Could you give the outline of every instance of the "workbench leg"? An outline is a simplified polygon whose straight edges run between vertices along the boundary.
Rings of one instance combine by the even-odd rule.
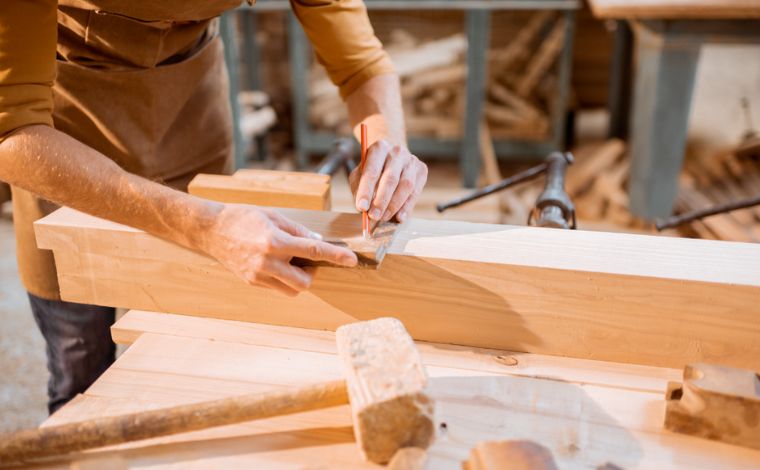
[[[240,128],[240,108],[238,94],[240,89],[238,68],[239,60],[238,50],[234,24],[236,12],[232,10],[222,15],[221,19],[220,30],[221,36],[224,43],[224,49],[225,61],[229,78],[229,96],[232,112],[234,147],[234,155],[235,169],[243,168],[246,164],[245,159],[245,145]]]
[[[558,67],[558,83],[557,98],[551,111],[552,119],[552,134],[554,141],[555,148],[558,150],[566,149],[568,140],[572,141],[574,136],[567,136],[566,132],[568,125],[568,98],[570,94],[570,88],[572,69],[572,63],[575,32],[575,10],[567,10],[564,14],[565,30],[564,35],[563,48]]]
[[[668,24],[663,22],[633,23],[636,40],[637,62],[631,142],[631,177],[629,187],[631,211],[636,215],[648,219],[669,215],[672,210],[678,187],[678,178],[683,161],[688,125],[688,119],[700,47],[699,42],[685,38],[668,37]]]
[[[633,44],[633,34],[627,21],[618,19],[615,23],[615,28],[612,61],[610,66],[611,74],[608,96],[610,119],[608,137],[624,139],[628,137],[630,121],[631,87]]]
[[[260,49],[256,40],[257,20],[257,15],[256,11],[244,10],[240,13],[243,19],[243,55],[245,59],[245,65],[246,89],[263,91],[264,87],[260,72],[261,60]],[[255,136],[256,152],[257,159],[261,161],[266,160],[268,153],[268,131],[259,135]]]
[[[464,187],[472,188],[477,185],[480,169],[480,152],[479,135],[485,97],[485,91],[487,76],[487,52],[490,42],[490,10],[468,10],[466,16],[467,54],[466,106],[464,124],[464,133],[460,161],[460,168],[462,172]]]
[[[308,116],[309,99],[307,86],[308,78],[309,46],[304,31],[293,13],[288,11],[288,46],[290,62],[291,92],[293,111],[293,128],[295,143],[296,162],[299,169],[305,169],[308,165],[308,155],[305,149],[305,142],[308,137],[310,126]]]

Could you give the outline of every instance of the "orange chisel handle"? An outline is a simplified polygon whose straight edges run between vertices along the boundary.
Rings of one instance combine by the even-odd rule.
[[[366,160],[367,156],[367,125],[361,122],[360,127],[361,158],[360,167],[360,175],[363,175]],[[362,229],[364,239],[369,237],[370,225],[369,219],[367,211],[362,211]]]

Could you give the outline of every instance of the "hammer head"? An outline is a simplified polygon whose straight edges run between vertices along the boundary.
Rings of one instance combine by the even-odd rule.
[[[403,447],[416,447],[425,448],[432,442],[434,435],[434,402],[425,392],[427,377],[418,351],[402,323],[395,318],[381,318],[342,326],[336,332],[338,351],[346,369],[346,379],[357,441],[367,460],[383,464],[388,462],[397,450]]]

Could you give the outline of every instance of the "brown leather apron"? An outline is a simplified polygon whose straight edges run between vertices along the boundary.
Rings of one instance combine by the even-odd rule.
[[[56,128],[106,155],[128,171],[185,191],[188,182],[198,172],[223,173],[231,170],[232,154],[231,116],[228,98],[228,81],[224,65],[223,48],[214,16],[239,4],[240,0],[165,0],[159,1],[125,0],[61,0],[59,4],[58,74],[54,86],[54,124]],[[18,188],[14,188],[13,195],[18,259],[21,277],[28,291],[46,299],[60,299],[54,263],[50,252],[36,249],[32,223],[55,209],[54,205]]]

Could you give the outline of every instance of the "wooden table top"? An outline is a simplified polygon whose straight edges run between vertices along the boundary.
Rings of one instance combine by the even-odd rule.
[[[760,0],[588,0],[595,17],[612,19],[623,18],[652,19],[741,19],[760,18]]]
[[[416,343],[430,376],[429,390],[436,403],[437,439],[427,452],[428,469],[459,470],[474,445],[483,440],[529,439],[548,447],[560,468],[597,468],[605,465],[627,468],[715,468],[756,469],[760,463],[760,451],[670,432],[663,428],[667,382],[681,380],[681,370],[656,367],[462,347],[430,343]],[[91,387],[48,419],[45,426],[250,393],[276,390],[341,378],[343,373],[332,332],[148,312],[130,311],[111,328],[115,342],[132,345]],[[382,469],[362,460],[355,443],[348,405],[147,440],[83,453],[33,469],[108,468],[194,469],[239,468],[289,469],[294,468]]]

